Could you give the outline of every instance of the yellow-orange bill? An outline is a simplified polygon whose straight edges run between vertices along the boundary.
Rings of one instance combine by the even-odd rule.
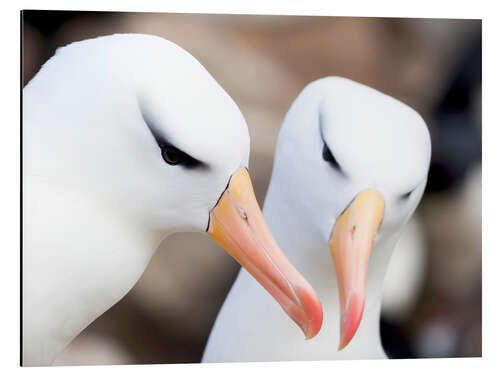
[[[284,310],[303,331],[307,339],[314,337],[321,328],[323,316],[321,303],[315,291],[288,260],[279,247],[272,235],[265,221],[254,194],[252,185],[248,172],[245,168],[241,168],[232,176],[228,186],[217,204],[210,212],[210,223],[207,231],[210,237],[218,243],[232,256],[274,297]]]
[[[376,236],[383,217],[385,204],[382,195],[376,191],[371,189],[360,192],[337,220],[333,230],[329,245],[336,272],[340,303],[341,314],[340,325],[340,339],[339,350],[343,349],[351,340],[359,327],[364,309],[366,273],[373,243]]]

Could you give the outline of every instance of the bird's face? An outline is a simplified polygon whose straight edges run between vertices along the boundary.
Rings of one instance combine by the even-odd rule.
[[[341,336],[340,349],[346,346],[354,335],[360,323],[364,308],[367,268],[372,251],[376,251],[377,243],[398,234],[417,206],[425,188],[430,158],[430,139],[426,125],[417,113],[399,101],[367,87],[345,79],[327,78],[311,84],[299,96],[287,115],[278,144],[277,163],[284,164],[274,169],[284,170],[297,181],[288,183],[291,199],[310,220],[309,227],[331,251],[336,274],[341,308]]]
[[[97,48],[103,61],[98,68],[106,67],[106,62],[111,61],[113,65],[98,85],[99,90],[92,90],[73,106],[65,105],[63,110],[71,113],[72,127],[64,133],[72,132],[72,141],[63,143],[62,147],[67,147],[65,154],[70,155],[71,174],[113,208],[148,230],[166,234],[178,231],[203,231],[218,243],[257,279],[301,328],[307,337],[315,336],[322,325],[322,308],[316,293],[284,256],[270,232],[255,197],[247,168],[249,155],[249,136],[245,121],[237,106],[228,95],[195,59],[177,46],[158,37],[125,35],[97,39],[79,44],[78,48],[88,47],[85,56],[92,55],[92,45],[99,42],[109,44],[108,48]],[[117,55],[120,61],[126,61],[129,67],[116,66]],[[59,56],[67,56],[71,51],[70,45]],[[74,115],[78,110],[82,116]]]

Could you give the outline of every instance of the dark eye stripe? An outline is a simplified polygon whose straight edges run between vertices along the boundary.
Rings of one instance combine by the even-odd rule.
[[[164,161],[170,165],[180,165],[187,168],[208,168],[207,164],[204,163],[194,158],[176,147],[167,140],[163,135],[158,132],[153,124],[142,108],[141,109],[141,114],[143,119],[158,145],[161,151],[161,155]]]
[[[343,174],[345,174],[344,173],[338,162],[335,158],[333,154],[327,145],[324,138],[323,131],[323,114],[321,110],[319,110],[318,113],[318,120],[321,140],[323,141],[323,145],[322,156],[325,161],[329,163],[337,170]]]
[[[206,167],[206,164],[194,158],[188,154],[179,149],[166,140],[166,139],[156,132],[150,126],[150,129],[157,143],[160,148],[162,158],[170,165],[181,165],[187,168]]]
[[[170,165],[181,165],[187,168],[203,167],[205,164],[185,153],[174,146],[164,141],[158,146],[160,146],[162,158]]]
[[[401,199],[408,199],[411,195],[413,193],[414,189],[410,191],[401,195]]]
[[[341,169],[340,165],[339,164],[326,144],[325,142],[324,144],[323,151],[322,153],[323,159],[331,164],[332,166],[340,171]]]

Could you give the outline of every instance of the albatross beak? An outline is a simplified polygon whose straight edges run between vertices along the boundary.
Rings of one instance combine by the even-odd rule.
[[[372,247],[384,214],[384,200],[380,193],[374,190],[361,191],[337,220],[329,244],[335,267],[340,301],[341,314],[340,329],[340,342],[338,350],[342,350],[352,339],[358,328],[363,314],[365,298],[365,282],[368,263]]]
[[[322,307],[317,295],[311,286],[292,265],[282,252],[272,235],[266,223],[256,200],[248,172],[245,168],[240,168],[231,178],[228,186],[215,207],[211,210],[209,227],[207,231],[210,237],[218,243],[256,279],[276,300],[290,317],[303,331],[307,339],[314,337],[320,330],[323,318]]]

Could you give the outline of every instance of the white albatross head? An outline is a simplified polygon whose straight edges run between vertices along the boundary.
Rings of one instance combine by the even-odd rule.
[[[287,260],[272,237],[255,198],[247,169],[249,153],[249,134],[242,114],[231,98],[197,60],[177,45],[159,37],[135,34],[124,34],[103,37],[74,43],[59,49],[24,90],[24,124],[35,124],[25,135],[25,172],[50,178],[94,198],[106,209],[128,218],[147,230],[165,235],[177,231],[205,231],[234,257],[270,292],[309,338],[314,336],[321,326],[322,312],[318,297],[310,286]]]
[[[278,180],[283,189],[282,193],[294,212],[300,212],[307,230],[329,247],[335,266],[340,303],[340,349],[344,348],[354,336],[363,315],[366,292],[366,277],[370,256],[382,246],[377,246],[395,238],[409,219],[419,203],[425,188],[430,160],[431,146],[429,133],[425,123],[417,112],[401,102],[364,85],[339,77],[328,77],[309,84],[297,97],[286,116],[279,136],[272,179]],[[381,273],[385,274],[385,269],[375,271]]]

